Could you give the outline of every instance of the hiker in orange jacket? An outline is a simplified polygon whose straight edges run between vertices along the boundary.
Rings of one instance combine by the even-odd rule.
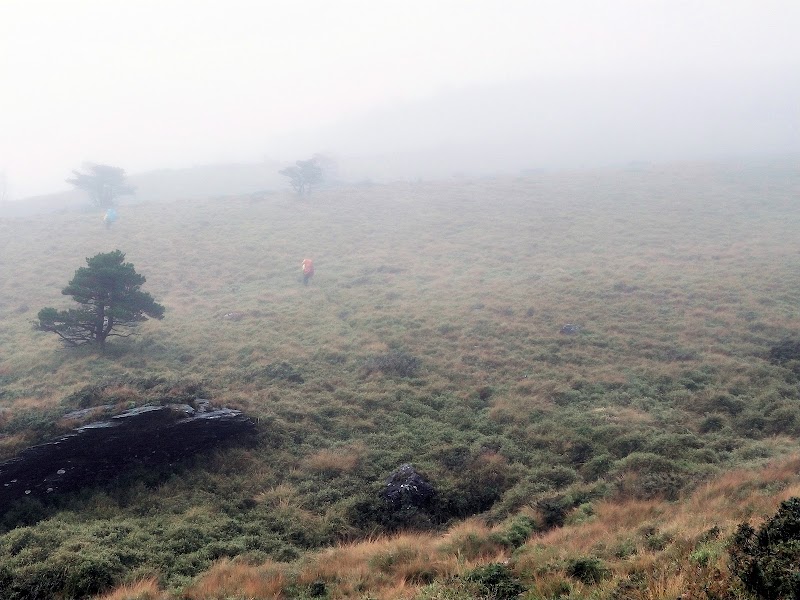
[[[313,261],[307,258],[302,261],[301,265],[303,276],[303,281],[304,285],[308,285],[309,280],[313,276],[314,270]]]

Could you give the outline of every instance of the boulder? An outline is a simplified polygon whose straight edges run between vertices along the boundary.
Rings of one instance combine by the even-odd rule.
[[[172,464],[196,453],[227,441],[245,438],[256,429],[251,419],[239,411],[226,408],[213,408],[207,403],[198,400],[196,409],[186,404],[148,405],[126,411],[104,420],[88,423],[50,441],[25,449],[15,457],[0,464],[0,510],[5,509],[11,502],[27,496],[42,497],[75,490],[107,481],[131,468],[139,466],[152,467]]]
[[[386,481],[381,496],[395,509],[400,510],[412,507],[419,508],[427,505],[435,493],[434,487],[409,464],[403,464],[391,474]]]
[[[565,323],[567,324],[562,325],[560,329],[560,333],[566,335],[572,335],[576,334],[580,332],[580,326],[575,324],[569,323]]]

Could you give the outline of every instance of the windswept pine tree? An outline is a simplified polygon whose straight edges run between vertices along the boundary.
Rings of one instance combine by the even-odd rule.
[[[135,271],[133,264],[124,262],[125,254],[118,250],[107,253],[100,253],[91,258],[87,258],[87,267],[80,267],[62,293],[71,297],[82,306],[73,309],[59,310],[49,307],[43,308],[38,314],[38,329],[55,333],[69,346],[92,344],[104,349],[107,337],[127,337],[133,334],[132,329],[149,318],[163,319],[164,307],[156,302],[150,294],[139,289],[147,279]]]

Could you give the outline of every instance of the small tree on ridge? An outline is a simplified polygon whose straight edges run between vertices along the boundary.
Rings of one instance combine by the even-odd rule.
[[[306,160],[297,160],[296,164],[279,171],[280,174],[288,177],[293,188],[299,196],[304,196],[307,190],[312,186],[321,183],[324,179],[324,172],[316,156]]]
[[[107,338],[112,336],[127,337],[134,333],[130,330],[149,318],[162,319],[165,308],[156,302],[150,294],[139,290],[147,279],[135,271],[133,264],[124,262],[125,254],[118,250],[107,253],[101,253],[86,259],[87,266],[78,269],[69,284],[62,290],[62,294],[71,296],[81,305],[78,309],[59,310],[49,307],[43,308],[38,314],[37,329],[54,333],[68,346],[94,344],[103,350]]]
[[[74,177],[66,179],[67,182],[87,193],[91,202],[94,207],[103,209],[113,207],[118,196],[132,194],[136,191],[134,187],[126,183],[126,177],[124,169],[107,165],[86,163],[83,168],[85,172],[72,171]]]

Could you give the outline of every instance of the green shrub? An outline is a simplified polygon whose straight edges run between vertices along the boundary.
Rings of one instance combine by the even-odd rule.
[[[701,422],[698,429],[700,433],[706,434],[707,433],[719,431],[725,427],[726,423],[725,417],[718,413],[706,415]]]
[[[595,516],[594,506],[590,503],[584,503],[576,507],[568,516],[565,523],[569,525],[574,525],[592,520]]]
[[[766,521],[757,532],[747,523],[741,523],[734,535],[729,546],[732,571],[743,583],[748,590],[757,596],[769,600],[776,600],[786,598],[800,598],[800,517],[800,498],[794,497],[783,502],[775,515]]]
[[[500,600],[511,599],[515,598],[526,589],[513,574],[507,565],[499,563],[492,563],[475,568],[463,578],[467,581],[477,584],[481,589],[485,593],[494,599]]]
[[[542,524],[545,529],[549,529],[563,526],[568,509],[570,508],[568,500],[563,497],[557,497],[539,500],[536,505],[542,517]]]
[[[682,465],[662,456],[653,453],[635,452],[620,460],[615,466],[614,473],[618,478],[620,490],[627,495],[640,499],[663,498],[674,501],[689,480],[689,474]]]
[[[650,551],[660,551],[665,549],[672,540],[671,536],[668,534],[660,532],[657,528],[651,527],[647,527],[641,531],[643,536],[646,548]]]
[[[734,421],[733,425],[739,435],[749,438],[760,439],[764,436],[769,425],[768,419],[757,408],[753,407],[737,415]]]
[[[706,567],[714,561],[718,557],[719,553],[718,549],[715,545],[709,544],[702,544],[693,550],[689,556],[690,561],[702,567]]]
[[[536,470],[531,473],[531,478],[535,481],[542,481],[556,489],[563,488],[574,482],[578,479],[578,475],[574,469],[560,465],[550,465]]]
[[[76,564],[70,564],[66,567],[66,576],[63,590],[67,597],[84,598],[101,592],[111,587],[121,576],[123,572],[123,567],[118,557],[109,553],[82,554]]]
[[[443,581],[438,581],[424,587],[420,591],[415,597],[415,600],[475,600],[479,598],[487,598],[482,587],[475,583],[454,578]]]
[[[44,504],[39,500],[35,498],[25,497],[11,504],[2,514],[0,521],[0,531],[9,531],[19,527],[33,525],[45,517],[47,513]]]
[[[325,582],[321,580],[317,580],[309,584],[308,592],[310,596],[315,598],[322,597],[327,595],[327,590]]]
[[[633,598],[639,598],[644,597],[646,586],[646,580],[644,576],[641,572],[636,572],[627,577],[619,579],[610,596],[612,600],[629,600]]]
[[[587,481],[594,481],[602,477],[610,470],[613,465],[614,461],[613,457],[605,453],[596,456],[592,458],[581,467],[580,472],[581,476]]]
[[[40,598],[86,598],[106,590],[116,583],[123,573],[123,568],[119,558],[110,553],[85,548],[75,552],[60,551],[51,556],[47,561],[35,562],[31,564],[21,564],[13,570],[7,565],[0,566],[0,596],[5,600],[24,600]]]
[[[783,365],[791,361],[800,361],[800,341],[794,340],[784,340],[784,341],[772,347],[769,352],[769,360],[774,364]]]
[[[369,560],[369,564],[370,568],[386,573],[393,573],[398,565],[401,565],[409,562],[417,556],[417,552],[412,546],[396,546],[385,552],[377,554]]]
[[[663,456],[669,457],[673,459],[684,458],[695,449],[702,448],[703,442],[701,439],[693,434],[687,433],[680,434],[676,433],[664,433],[653,437],[647,444],[645,451]]]
[[[623,559],[637,554],[637,549],[635,541],[629,538],[620,542],[613,550],[613,554],[616,558]]]
[[[609,443],[608,447],[611,454],[618,458],[622,458],[641,450],[647,445],[647,437],[642,433],[635,432],[615,438]]]
[[[567,452],[567,455],[571,464],[577,467],[585,464],[593,458],[593,456],[596,452],[596,448],[594,443],[587,439],[580,438],[572,442]]]
[[[787,404],[788,405],[780,406],[769,412],[765,428],[765,432],[770,435],[796,435],[800,429],[800,411],[794,406]]]
[[[706,402],[701,402],[696,405],[697,410],[701,410],[705,412],[710,412],[727,413],[733,416],[740,414],[745,408],[746,404],[742,399],[729,394],[717,394]]]
[[[592,557],[582,557],[569,562],[566,572],[569,576],[580,581],[585,584],[589,585],[598,583],[610,576],[610,571],[605,567],[600,559]]]
[[[520,515],[512,519],[508,526],[503,531],[492,534],[491,539],[503,545],[513,549],[517,548],[523,545],[534,531],[538,529],[536,521],[530,517],[524,515]]]

